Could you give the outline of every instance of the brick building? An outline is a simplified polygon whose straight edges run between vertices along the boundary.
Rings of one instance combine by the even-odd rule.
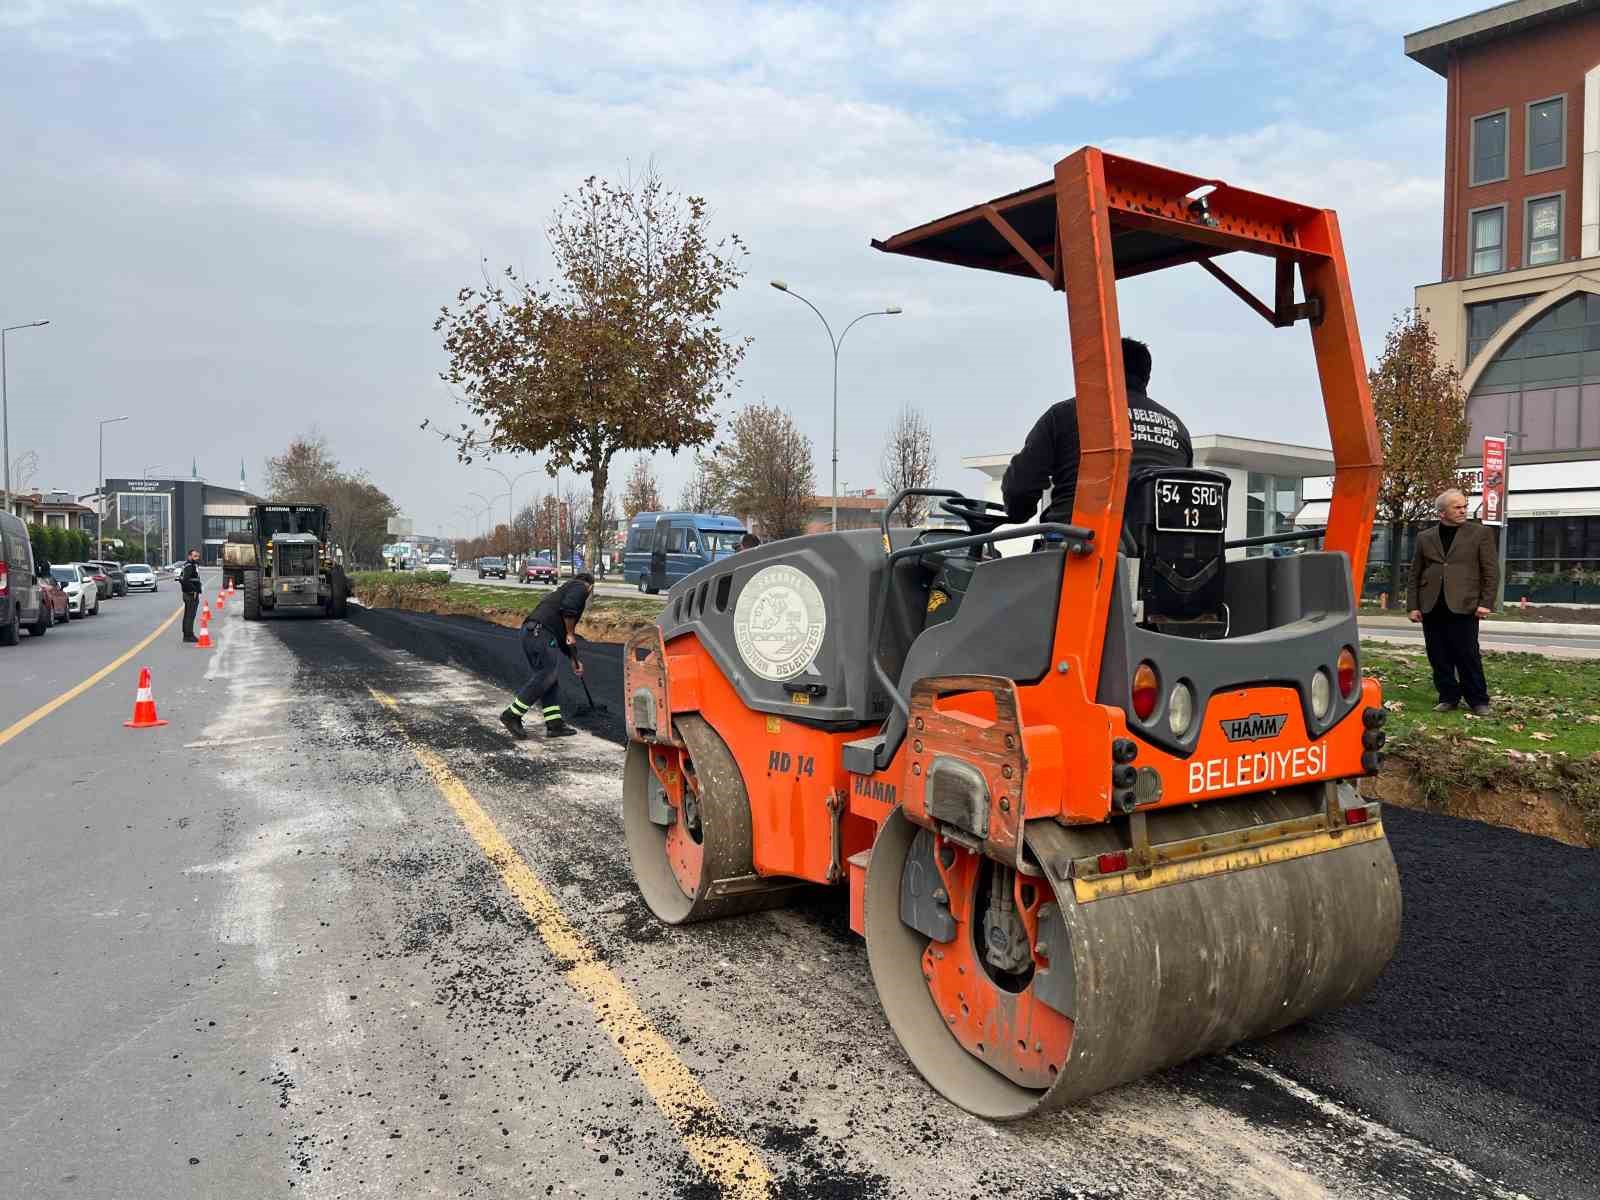
[[[1462,460],[1468,469],[1480,463],[1483,435],[1510,433],[1508,595],[1514,598],[1542,578],[1600,571],[1600,0],[1516,0],[1408,35],[1403,43],[1407,56],[1442,77],[1446,83],[1445,136],[1440,279],[1417,287],[1414,299],[1436,333],[1442,355],[1460,369],[1472,427]]]

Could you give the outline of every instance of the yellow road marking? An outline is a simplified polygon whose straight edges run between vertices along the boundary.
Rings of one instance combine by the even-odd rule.
[[[4,745],[33,725],[101,681],[146,648],[172,624],[183,611],[180,607],[149,635],[115,660],[80,683],[27,715],[0,733],[0,746]]]
[[[402,732],[402,737],[530,919],[574,990],[582,996],[619,1051],[635,1071],[653,1101],[676,1130],[688,1153],[725,1197],[741,1200],[769,1200],[776,1184],[756,1149],[724,1129],[729,1126],[719,1107],[652,1024],[623,982],[608,968],[568,919],[552,896],[443,759]],[[374,699],[392,711],[400,711],[396,699],[369,687]]]

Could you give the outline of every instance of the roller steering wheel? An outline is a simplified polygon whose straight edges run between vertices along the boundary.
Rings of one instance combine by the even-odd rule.
[[[1006,521],[1004,505],[962,496],[942,500],[939,505],[940,510],[963,521],[972,532],[980,534],[991,532]]]

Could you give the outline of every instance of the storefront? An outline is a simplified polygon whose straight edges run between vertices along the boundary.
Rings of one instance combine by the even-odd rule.
[[[105,481],[105,528],[121,530],[122,537],[139,539],[143,557],[153,563],[171,562],[185,555],[190,548],[200,549],[203,564],[214,565],[220,562],[221,549],[229,533],[249,530],[249,508],[260,499],[237,489],[216,486],[197,479],[156,479],[109,479]]]

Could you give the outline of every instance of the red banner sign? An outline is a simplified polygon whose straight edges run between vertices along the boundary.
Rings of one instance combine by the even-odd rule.
[[[1483,442],[1482,519],[1482,524],[1499,526],[1505,523],[1507,487],[1506,439],[1502,437],[1485,437]]]

